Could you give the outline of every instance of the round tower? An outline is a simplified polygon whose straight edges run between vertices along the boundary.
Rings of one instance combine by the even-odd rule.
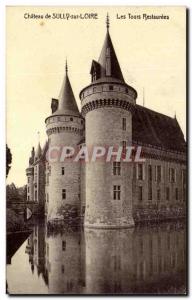
[[[84,132],[84,120],[80,115],[72,89],[69,79],[67,65],[66,66],[66,72],[65,76],[59,97],[59,105],[54,103],[54,109],[52,109],[52,115],[45,120],[49,142],[49,154],[53,150],[57,150],[57,155],[56,160],[48,160],[48,177],[46,181],[48,194],[46,195],[47,217],[49,221],[61,219],[62,220],[68,219],[72,217],[76,217],[79,212],[80,200],[80,164],[71,160],[62,159],[62,154],[64,150],[64,147],[72,147],[76,148],[78,144],[81,140]]]
[[[27,169],[26,168],[27,182],[27,201],[33,201],[34,199],[33,190],[34,174],[34,169],[33,165],[34,163],[35,151],[33,146],[31,153],[31,157],[29,159],[29,165]]]
[[[132,144],[132,110],[136,102],[137,92],[130,86],[125,83],[109,32],[109,22],[107,18],[107,31],[103,47],[98,62],[93,60],[90,73],[92,77],[92,82],[80,92],[80,97],[82,105],[82,114],[85,118],[86,128],[86,143],[87,147],[100,146],[107,147],[125,147]],[[110,160],[109,162],[101,161],[90,162],[86,164],[86,198],[85,227],[106,228],[110,228],[129,227],[134,225],[132,214],[132,167],[131,163],[122,163],[118,164]]]

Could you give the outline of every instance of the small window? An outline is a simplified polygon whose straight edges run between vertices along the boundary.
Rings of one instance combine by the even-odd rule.
[[[27,197],[28,201],[30,200],[30,196]]]
[[[169,168],[169,182],[174,183],[176,182],[176,170],[173,168]]]
[[[70,121],[73,121],[73,118],[71,116]]]
[[[121,163],[119,162],[113,162],[113,175],[121,175]]]
[[[49,194],[47,194],[47,202],[49,202]]]
[[[64,268],[64,264],[63,266],[62,264],[61,269],[62,274],[64,274],[65,269]]]
[[[63,176],[65,173],[65,168],[63,166],[61,171],[63,172],[61,172]]]
[[[48,170],[49,168],[49,175],[51,175],[51,166],[49,166]]]
[[[148,189],[148,200],[152,200],[152,186],[149,186]]]
[[[169,201],[170,195],[169,187],[167,187],[166,190],[166,200]]]
[[[81,120],[81,124],[83,124],[83,120]]]
[[[138,189],[138,200],[141,201],[143,200],[143,190],[142,186],[139,186]]]
[[[176,188],[175,191],[175,199],[178,200],[179,198],[178,192],[178,188]]]
[[[125,132],[126,130],[126,118],[123,118],[122,121],[122,128]]]
[[[138,178],[139,180],[143,180],[144,178],[143,165],[144,164],[138,164]]]
[[[111,84],[109,87],[109,90],[113,90],[113,86]]]
[[[148,165],[148,180],[151,181],[152,181],[152,166],[150,165]]]
[[[66,249],[66,241],[62,241],[62,251],[65,251]]]
[[[66,198],[66,189],[62,189],[62,199],[65,200]]]
[[[155,179],[157,182],[161,182],[161,166],[159,165],[157,166],[155,166]]]
[[[27,190],[29,194],[29,185],[27,189]]]
[[[114,185],[113,188],[113,199],[116,200],[120,200],[121,198],[121,189],[120,185]]]
[[[160,201],[161,197],[161,190],[159,189],[157,189],[157,200]]]
[[[128,95],[128,88],[126,88],[125,91]]]

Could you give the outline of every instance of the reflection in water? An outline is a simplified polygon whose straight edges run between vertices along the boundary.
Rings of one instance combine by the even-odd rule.
[[[61,294],[70,293],[74,294],[87,293],[91,294],[102,293],[185,293],[185,231],[183,223],[170,223],[157,226],[143,227],[139,228],[118,230],[98,230],[86,229],[85,231],[76,229],[63,232],[56,232],[48,233],[45,226],[34,226],[33,232],[25,243],[25,254],[20,253],[20,257],[28,255],[27,267],[30,271],[27,276],[28,282],[31,287],[30,293],[40,293]],[[7,277],[9,293],[19,293],[13,284],[14,278],[11,270],[17,262],[17,257],[13,258]],[[38,273],[38,278],[43,277],[44,286],[41,285],[41,291],[37,290],[33,279],[34,273]],[[27,274],[22,274],[20,281],[20,293],[26,293],[25,285],[22,286],[22,277]]]

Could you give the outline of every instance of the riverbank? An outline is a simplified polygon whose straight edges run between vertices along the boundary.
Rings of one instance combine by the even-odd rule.
[[[6,226],[6,230],[7,234],[10,234],[18,232],[25,232],[30,231],[29,227],[27,225],[24,220],[23,216],[21,216],[18,214],[13,210],[9,208],[7,208]]]

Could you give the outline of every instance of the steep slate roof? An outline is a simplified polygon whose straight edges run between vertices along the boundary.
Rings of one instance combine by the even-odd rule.
[[[68,71],[67,66],[66,64],[66,72],[61,89],[59,96],[59,102],[58,109],[52,114],[55,115],[66,115],[64,114],[70,115],[74,115],[79,116],[79,112],[78,108],[73,92],[68,75]]]
[[[132,114],[132,138],[133,142],[136,142],[141,145],[150,145],[156,147],[164,148],[166,150],[184,152],[186,151],[186,143],[184,139],[184,136],[178,123],[176,119],[172,118],[139,105],[135,105]],[[85,139],[84,137],[79,144],[85,143]]]
[[[40,144],[40,142],[39,142],[35,152],[35,158],[40,158],[41,154],[42,154],[42,150]]]
[[[111,71],[111,73],[110,77],[118,79],[124,82],[124,80],[119,63],[114,49],[110,35],[108,29],[106,35],[105,40],[103,46],[98,62],[100,65],[100,74],[101,78],[104,77],[106,77],[106,67],[107,63],[109,63]]]
[[[183,134],[179,125],[176,118],[172,118],[149,109],[135,104],[135,108],[132,115],[132,140],[138,142],[142,144],[147,144],[164,148],[168,150],[179,151],[186,151],[186,143]]]

